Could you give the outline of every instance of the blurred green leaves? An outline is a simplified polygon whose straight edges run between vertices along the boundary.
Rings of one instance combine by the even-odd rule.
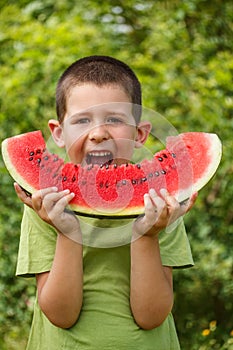
[[[201,191],[195,207],[185,218],[188,233],[196,263],[193,269],[174,272],[176,298],[174,311],[182,347],[186,350],[232,349],[233,325],[233,257],[232,253],[233,241],[233,168],[232,161],[233,139],[233,98],[232,83],[233,69],[232,42],[233,5],[231,0],[214,0],[210,1],[196,0],[172,1],[133,0],[93,1],[38,0],[2,1],[0,3],[0,82],[0,141],[9,136],[41,128],[48,137],[47,120],[55,115],[55,88],[57,80],[66,66],[82,56],[94,54],[112,55],[127,62],[137,73],[142,83],[144,106],[160,113],[180,132],[191,131],[217,132],[223,143],[223,158],[219,169],[213,180]],[[8,350],[23,349],[30,324],[34,292],[34,281],[14,278],[22,208],[13,190],[12,181],[0,159],[1,186],[0,195],[0,269],[1,273],[0,286],[0,348]],[[150,139],[148,146],[156,150],[154,140]],[[153,126],[156,131],[156,124],[152,117]],[[217,322],[214,330],[211,322]]]

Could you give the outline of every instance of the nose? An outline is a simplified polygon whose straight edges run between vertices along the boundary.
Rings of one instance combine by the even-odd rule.
[[[107,126],[105,124],[101,124],[92,128],[89,132],[89,139],[92,141],[98,142],[99,143],[105,140],[108,140],[110,136]]]

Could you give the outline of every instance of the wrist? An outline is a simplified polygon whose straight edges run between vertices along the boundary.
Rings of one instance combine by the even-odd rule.
[[[70,231],[64,232],[61,232],[63,231],[57,229],[57,232],[58,236],[62,236],[67,238],[77,243],[82,244],[82,232],[80,228],[77,228]]]
[[[144,233],[139,233],[135,231],[133,231],[132,236],[131,242],[136,240],[138,239],[142,239],[150,241],[154,241],[158,240],[158,238],[160,231],[153,228],[151,229],[143,234]]]

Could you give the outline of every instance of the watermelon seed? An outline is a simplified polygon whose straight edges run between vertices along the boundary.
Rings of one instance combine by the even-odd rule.
[[[141,168],[141,164],[137,163],[139,164],[136,164],[137,168],[140,169]]]
[[[32,161],[33,159],[33,157],[31,157],[30,156],[29,161]]]
[[[159,176],[159,172],[157,171],[153,174],[155,174],[155,176]]]
[[[93,167],[92,163],[91,166],[90,164],[87,168],[87,170],[91,170]]]
[[[137,180],[132,179],[134,180],[131,181],[133,185],[137,184]]]
[[[41,161],[41,158],[38,158],[37,161],[39,165]]]
[[[50,157],[46,156],[45,155],[44,160],[48,160],[49,158]]]
[[[147,178],[145,177],[143,178],[141,178],[141,182],[143,182],[147,181]]]
[[[117,164],[115,162],[114,164],[114,168],[116,169],[117,168]]]
[[[63,178],[63,181],[66,181],[67,179],[67,177],[65,175]]]
[[[55,162],[58,161],[58,157],[56,157],[52,160]]]
[[[163,170],[162,169],[161,174],[166,174],[166,172],[167,171]]]
[[[39,150],[38,148],[36,151],[36,154],[40,154],[41,152],[40,148]]]
[[[150,178],[153,177],[153,173],[149,173],[148,177]]]
[[[168,158],[166,154],[163,154],[164,159],[165,158]]]
[[[76,178],[74,175],[72,178],[72,182],[75,182]]]
[[[127,181],[126,180],[122,180],[122,185],[126,185],[127,183]]]
[[[106,182],[105,185],[106,188],[110,187],[109,186],[109,182]]]
[[[105,166],[106,169],[109,169],[109,165],[107,163]]]
[[[176,158],[176,154],[174,153],[173,153],[170,155],[174,158]]]
[[[28,154],[31,156],[35,155],[34,154],[34,152],[32,151]]]
[[[161,162],[162,160],[163,162],[163,158],[161,157],[156,158]]]
[[[100,188],[103,188],[104,185],[103,182],[100,182],[99,185]]]

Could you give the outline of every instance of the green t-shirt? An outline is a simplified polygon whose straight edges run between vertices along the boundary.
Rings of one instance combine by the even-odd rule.
[[[171,312],[162,325],[152,330],[142,330],[134,321],[130,308],[129,298],[130,290],[130,241],[132,221],[87,219],[79,218],[84,238],[83,255],[83,304],[79,319],[75,325],[69,329],[62,329],[52,325],[41,311],[36,298],[32,325],[28,343],[27,350],[136,350],[176,350],[180,349]],[[30,276],[50,270],[53,260],[57,235],[55,230],[44,222],[29,208],[25,207],[22,223],[18,261],[16,275],[21,276]],[[172,232],[162,232],[159,237],[160,241],[160,248],[163,265],[177,267],[187,267],[193,265],[193,260],[183,223],[182,221]]]

